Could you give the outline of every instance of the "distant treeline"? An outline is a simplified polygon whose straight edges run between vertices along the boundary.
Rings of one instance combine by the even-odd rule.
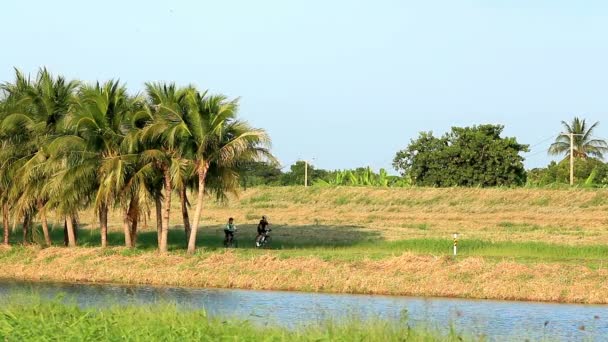
[[[317,186],[332,185],[355,186],[408,186],[410,183],[407,178],[399,176],[389,175],[385,169],[380,169],[379,172],[375,172],[369,167],[362,167],[350,170],[331,170],[319,169],[308,163],[308,171],[307,175],[308,179],[308,184]],[[280,186],[303,185],[305,181],[305,168],[306,163],[301,160],[290,166],[289,172],[282,172],[280,166],[262,162],[256,162],[248,164],[242,171],[241,178],[241,184],[244,188],[263,185],[272,186]]]
[[[370,167],[360,167],[355,169],[339,170],[328,170],[316,168],[308,164],[308,181],[311,186],[366,186],[389,187],[399,187],[416,186],[408,176],[402,176],[388,175],[386,170],[382,169],[378,172],[374,172]],[[304,184],[304,162],[297,162],[289,167],[289,171],[282,172],[280,167],[261,162],[249,165],[243,169],[241,177],[241,186],[245,188],[257,186],[287,186]],[[525,171],[526,181],[522,186],[542,187],[565,186],[569,184],[569,160],[558,162],[552,162],[546,167],[533,169]],[[575,182],[576,186],[593,187],[608,187],[608,165],[596,159],[580,159],[575,161]]]
[[[509,187],[530,186],[557,186],[569,184],[569,137],[560,134],[547,153],[554,154],[567,154],[561,162],[551,162],[547,167],[528,170],[524,168],[522,154],[529,151],[528,145],[521,144],[513,137],[501,137],[504,126],[498,125],[481,125],[469,127],[455,127],[440,137],[434,136],[432,132],[421,132],[418,138],[412,140],[406,149],[397,152],[392,165],[401,175],[397,176],[388,175],[385,169],[380,169],[377,173],[369,167],[363,167],[347,170],[330,170],[318,169],[308,163],[308,184],[319,186],[341,185],[350,186],[374,186],[391,187],[414,186],[447,187],[461,186],[468,187],[482,187],[505,186]],[[588,128],[585,121],[575,118],[571,124],[564,123],[566,132],[574,133],[575,184],[579,186],[596,187],[608,187],[608,165],[602,161],[606,143],[602,140],[592,138],[591,134],[597,123]],[[305,163],[301,160],[290,166],[289,171],[283,172],[279,166],[266,163],[250,163],[241,170],[241,184],[244,188],[259,185],[279,186],[303,185],[305,176]]]

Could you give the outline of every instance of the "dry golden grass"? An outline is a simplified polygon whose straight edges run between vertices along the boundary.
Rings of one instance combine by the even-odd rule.
[[[453,232],[460,232],[463,239],[478,239],[494,241],[536,241],[574,245],[608,244],[608,190],[568,189],[474,189],[452,188],[443,189],[423,188],[392,188],[346,187],[325,188],[313,187],[264,187],[248,189],[225,203],[218,203],[207,197],[201,224],[215,226],[224,225],[228,217],[235,217],[237,225],[256,224],[261,215],[268,215],[273,224],[282,226],[284,231],[301,226],[353,226],[388,240],[437,237],[449,238]],[[173,200],[171,225],[182,225],[179,201]],[[99,226],[91,210],[80,214],[82,222],[94,227]],[[117,211],[110,215],[110,228],[120,232],[122,219]],[[155,229],[154,216],[147,219],[148,229]]]
[[[0,273],[2,278],[41,281],[115,283],[280,290],[290,290],[379,294],[481,298],[586,303],[608,303],[608,270],[604,268],[593,270],[583,266],[544,263],[527,265],[507,261],[492,263],[476,256],[455,261],[448,257],[422,256],[408,253],[380,260],[340,261],[325,261],[315,257],[277,258],[273,251],[262,252],[255,257],[243,258],[231,251],[198,254],[194,256],[176,255],[160,255],[153,253],[126,256],[121,255],[122,247],[103,251],[98,248],[83,248],[69,249],[53,247],[45,249],[29,248],[20,250],[19,261],[4,262]]]
[[[608,244],[608,190],[592,190],[578,189],[568,190],[532,189],[468,189],[456,188],[440,189],[424,188],[402,189],[351,187],[325,188],[282,187],[278,188],[255,188],[242,192],[238,199],[233,199],[226,204],[208,204],[205,209],[205,223],[220,224],[233,215],[239,223],[253,223],[263,214],[268,215],[273,223],[287,226],[318,225],[356,226],[379,233],[386,240],[393,240],[422,237],[435,237],[446,238],[456,231],[462,234],[462,238],[498,241],[538,241],[573,245]]]

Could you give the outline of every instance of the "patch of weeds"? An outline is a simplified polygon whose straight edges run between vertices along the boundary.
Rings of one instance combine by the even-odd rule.
[[[59,257],[56,255],[52,255],[47,257],[42,261],[47,264],[48,264],[52,262]]]
[[[247,212],[245,215],[245,219],[248,220],[253,220],[257,218],[258,218],[259,215],[252,212]]]
[[[425,200],[420,200],[418,203],[421,205],[431,205],[436,204],[442,201],[443,200],[443,196],[439,195]]]
[[[391,204],[393,205],[400,206],[406,206],[410,207],[413,206],[414,202],[411,199],[407,198],[403,198],[401,199],[394,200]]]
[[[427,223],[404,223],[400,225],[403,228],[409,228],[423,230],[428,230],[430,227],[431,226]]]
[[[499,206],[511,204],[511,202],[509,199],[502,197],[504,198],[499,198],[488,200],[486,203],[490,206]]]
[[[344,196],[339,196],[341,197],[337,197],[334,201],[334,205],[339,205],[337,206],[346,205],[350,203],[350,199],[348,197]]]
[[[311,202],[310,198],[309,198],[305,196],[294,196],[294,197],[292,200],[293,203],[298,204],[307,204]]]
[[[523,281],[529,281],[533,279],[535,277],[531,274],[521,274],[516,276],[516,280]]]
[[[125,248],[120,250],[120,255],[123,256],[135,256],[140,255],[145,252],[144,251],[140,249],[132,248]]]
[[[543,229],[544,228],[538,225],[533,225],[525,223],[515,223],[507,221],[503,221],[498,224],[498,227],[504,228],[510,231],[525,232],[534,231]]]
[[[604,193],[602,192],[598,192],[592,199],[584,203],[579,207],[583,208],[594,207],[599,206],[608,205],[608,196]]]
[[[370,197],[366,197],[368,196],[364,197],[360,197],[355,200],[356,204],[369,205],[374,204],[374,200]]]
[[[421,223],[423,224],[418,224],[413,227],[416,228],[420,230],[428,230],[430,226],[426,223]]]
[[[470,272],[453,272],[455,273],[450,273],[449,278],[453,280],[459,280],[465,282],[471,282],[474,277],[474,275]]]
[[[113,256],[117,254],[118,253],[117,250],[116,250],[112,248],[106,248],[102,250],[100,254],[103,256]]]
[[[382,218],[382,217],[378,215],[368,215],[366,221],[367,223],[371,223],[375,221],[383,219]]]
[[[268,202],[272,201],[272,200],[271,196],[267,193],[256,196],[249,199],[248,203],[253,204],[253,203]]]
[[[540,206],[548,206],[551,202],[550,198],[548,197],[544,196],[531,202],[531,205]]]

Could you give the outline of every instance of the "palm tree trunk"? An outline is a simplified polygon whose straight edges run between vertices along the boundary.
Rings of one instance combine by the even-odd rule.
[[[107,243],[108,221],[108,208],[106,204],[102,203],[99,209],[99,218],[101,230],[101,247],[103,248],[107,247]]]
[[[196,248],[196,239],[198,226],[200,218],[202,211],[202,207],[204,196],[205,185],[205,181],[209,165],[208,163],[204,163],[198,167],[198,176],[199,186],[196,206],[192,228],[188,242],[188,253],[194,253]]]
[[[44,236],[46,245],[50,247],[52,243],[50,237],[46,215],[46,213],[44,210],[44,205],[41,199],[37,201],[38,210],[40,214],[41,222]]]
[[[8,203],[3,203],[3,218],[4,238],[4,244],[7,245],[9,244],[9,210]]]
[[[68,246],[68,235],[67,220],[68,219],[64,218],[64,232],[63,230],[64,236],[64,246]]]
[[[156,212],[156,216],[157,234],[157,242],[160,246],[161,235],[162,229],[162,203],[159,195],[154,198]]]
[[[72,215],[68,215],[66,218],[67,233],[68,239],[68,246],[71,247],[75,247],[76,245],[76,237],[74,223],[74,219]]]
[[[22,224],[23,232],[23,244],[26,245],[30,243],[30,235],[31,237],[30,228],[30,223],[31,223],[29,214],[25,214],[24,217],[23,226]]]
[[[72,222],[74,234],[74,239],[76,243],[77,244],[79,237],[79,224],[77,214],[73,215],[72,216]]]
[[[128,213],[130,225],[131,242],[134,247],[136,245],[137,237],[137,233],[139,214],[139,203],[136,199],[134,196],[130,201]]]
[[[133,218],[131,226],[131,238],[133,246],[136,246],[137,242],[137,234],[139,218],[137,216]]]
[[[191,230],[188,211],[188,201],[187,197],[186,188],[184,185],[180,190],[180,198],[182,213],[183,220],[186,238],[186,241],[189,241]]]
[[[168,244],[167,246],[168,239],[168,235],[170,215],[172,191],[171,177],[169,169],[165,168],[163,172],[164,176],[164,181],[165,195],[164,202],[162,227],[160,244],[159,247],[161,253],[166,253],[168,250]]]
[[[131,235],[129,219],[129,213],[128,208],[125,208],[123,216],[123,226],[125,241],[125,246],[129,248],[133,248],[133,244],[131,239]]]

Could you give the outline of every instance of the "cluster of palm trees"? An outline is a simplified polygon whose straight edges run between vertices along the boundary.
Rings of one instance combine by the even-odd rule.
[[[42,68],[33,79],[16,69],[14,81],[1,84],[0,92],[0,202],[3,214],[4,242],[8,243],[9,220],[22,223],[24,242],[31,240],[33,220],[39,218],[46,244],[51,244],[47,220],[48,213],[53,212],[63,218],[68,246],[75,246],[78,211],[94,208],[101,231],[101,246],[107,246],[109,210],[121,210],[125,240],[128,247],[136,245],[138,221],[147,213],[155,211],[159,250],[166,253],[172,194],[179,195],[189,252],[195,252],[197,232],[205,194],[209,193],[221,198],[238,187],[238,174],[240,165],[263,159],[274,159],[269,152],[270,139],[264,130],[255,128],[237,118],[238,102],[221,95],[213,95],[192,86],[179,87],[171,83],[146,83],[144,95],[130,96],[124,84],[114,80],[103,83],[87,84],[54,75]],[[188,189],[198,194],[192,223],[188,212]]]

